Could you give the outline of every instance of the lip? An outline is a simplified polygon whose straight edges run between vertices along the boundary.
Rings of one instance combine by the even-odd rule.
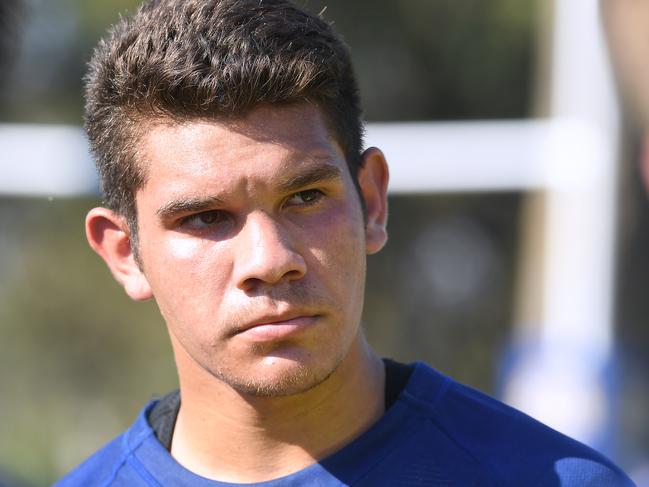
[[[239,329],[236,334],[255,341],[269,341],[280,340],[288,338],[303,332],[313,326],[317,319],[317,315],[301,314],[293,315],[266,317],[256,321]]]

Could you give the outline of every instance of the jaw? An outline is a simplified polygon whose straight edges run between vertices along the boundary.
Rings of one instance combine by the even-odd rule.
[[[290,346],[277,348],[272,352],[259,356],[251,362],[247,370],[237,370],[236,374],[226,367],[208,367],[198,362],[171,332],[171,340],[184,402],[193,399],[204,405],[218,403],[221,408],[224,404],[224,400],[234,406],[244,403],[262,410],[274,409],[273,402],[282,408],[288,403],[294,401],[301,404],[307,404],[321,396],[330,396],[333,392],[346,388],[345,383],[354,381],[359,372],[375,369],[380,360],[367,343],[361,328],[359,325],[348,347],[337,356],[333,356],[326,364],[313,364],[314,359],[308,350]]]

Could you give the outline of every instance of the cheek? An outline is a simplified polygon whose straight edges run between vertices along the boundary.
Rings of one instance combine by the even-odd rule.
[[[200,250],[200,243],[197,239],[183,238],[175,238],[170,240],[165,246],[166,248],[164,253],[173,262],[177,261],[181,263],[184,261],[189,262],[193,261]]]
[[[197,258],[201,253],[201,243],[195,239],[179,238],[168,238],[151,242],[147,253],[143,255],[145,267],[145,271],[157,296],[175,293],[182,293],[186,288],[187,282],[195,278],[200,269],[201,263]]]
[[[363,288],[365,273],[365,237],[362,216],[360,211],[355,212],[353,207],[342,207],[328,214],[326,218],[309,230],[310,236],[310,250],[326,280],[331,281],[336,291],[357,294],[353,288]]]
[[[185,288],[180,283],[196,282],[195,286],[199,287],[201,280],[207,279],[214,280],[218,278],[218,271],[226,270],[223,265],[216,266],[215,262],[224,262],[223,257],[218,255],[223,251],[212,241],[194,238],[172,237],[152,243],[149,255],[155,264],[150,267],[156,274],[158,283],[164,287],[170,287],[182,292]]]
[[[224,260],[213,242],[191,238],[171,238],[154,244],[144,259],[145,269],[157,303],[163,316],[171,326],[183,326],[183,323],[201,323],[200,316],[213,314],[214,307],[219,305],[218,297],[222,296],[223,286],[227,279],[226,266],[223,265]],[[151,262],[151,273],[147,273],[147,261]]]

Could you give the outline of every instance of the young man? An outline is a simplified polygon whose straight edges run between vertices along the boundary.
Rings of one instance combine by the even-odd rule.
[[[284,0],[158,0],[145,3],[132,20],[122,20],[95,52],[87,82],[86,126],[99,168],[107,207],[91,209],[86,222],[88,240],[133,300],[155,299],[166,322],[178,370],[180,390],[146,406],[133,426],[61,481],[59,486],[215,486],[249,484],[268,486],[434,485],[632,485],[622,472],[602,456],[490,398],[458,384],[420,363],[408,366],[378,359],[366,342],[360,326],[367,254],[379,251],[386,241],[388,169],[383,154],[375,147],[362,151],[362,128],[357,89],[347,49],[322,19],[308,14]]]

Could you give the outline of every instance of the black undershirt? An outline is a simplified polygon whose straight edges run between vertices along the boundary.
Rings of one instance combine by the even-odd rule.
[[[156,437],[167,450],[170,450],[174,429],[180,406],[180,392],[176,390],[162,397],[155,405],[149,413],[148,420],[153,430]],[[387,410],[393,405],[404,388],[413,370],[414,365],[407,365],[388,359],[383,359],[385,367],[386,378],[385,385],[385,409]]]

